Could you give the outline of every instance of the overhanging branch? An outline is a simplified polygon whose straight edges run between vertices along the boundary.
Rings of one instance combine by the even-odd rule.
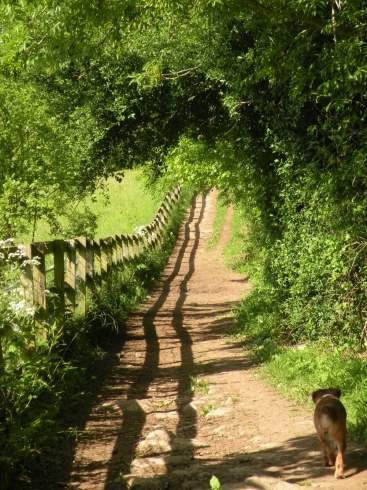
[[[300,13],[293,13],[289,12],[288,20],[293,21],[297,21],[305,23],[313,26],[321,30],[327,25],[327,22],[319,18],[310,16]],[[250,7],[263,16],[269,18],[275,17],[277,15],[275,11],[263,5],[256,0],[244,0],[244,3]],[[342,26],[335,25],[335,33],[342,37],[353,37],[356,33],[354,30],[346,28]]]

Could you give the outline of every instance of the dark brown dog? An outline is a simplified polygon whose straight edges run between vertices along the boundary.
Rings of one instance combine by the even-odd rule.
[[[341,390],[337,388],[330,388],[326,389],[320,389],[312,393],[312,398],[315,404],[314,419],[314,423],[321,446],[324,466],[333,465],[336,467],[334,476],[337,478],[345,478],[344,474],[343,459],[346,449],[346,420],[347,414],[344,406],[339,399],[341,395]],[[337,452],[336,455],[330,444],[335,443]]]

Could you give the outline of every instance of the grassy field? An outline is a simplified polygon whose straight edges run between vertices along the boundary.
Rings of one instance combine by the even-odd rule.
[[[142,173],[140,170],[126,170],[125,175],[121,183],[117,182],[113,177],[107,181],[104,191],[99,190],[84,202],[75,203],[75,215],[82,213],[86,205],[89,210],[96,218],[96,230],[93,234],[95,238],[103,238],[113,234],[128,233],[133,233],[136,227],[149,224],[153,219],[164,196],[157,196],[148,192],[144,184]],[[35,232],[35,241],[41,241],[50,240],[58,238],[73,238],[77,236],[84,236],[84,233],[78,233],[72,223],[64,228],[72,230],[63,234],[51,234],[49,224],[43,220],[39,220]],[[28,243],[32,242],[32,233],[17,238],[17,243]],[[66,224],[66,219],[60,218],[62,224]]]
[[[153,219],[164,196],[157,197],[147,192],[142,178],[142,174],[140,170],[127,170],[123,180],[120,184],[114,179],[108,180],[108,190],[103,193],[97,192],[93,198],[88,201],[88,205],[93,212],[97,215],[97,230],[96,237],[105,237],[113,234],[126,233],[133,233],[136,227],[149,224]]]

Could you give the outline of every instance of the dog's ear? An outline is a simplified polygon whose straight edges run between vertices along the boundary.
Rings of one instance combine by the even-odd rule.
[[[313,402],[316,404],[318,398],[321,394],[323,390],[319,389],[319,390],[314,391],[311,395]]]
[[[315,404],[318,402],[318,398],[319,399],[325,395],[329,394],[338,398],[340,398],[341,394],[341,390],[338,388],[329,388],[327,389],[320,389],[313,392],[311,396],[312,396],[313,401]]]
[[[334,396],[337,396],[335,397],[340,398],[341,394],[341,390],[338,388],[330,388],[326,391]]]

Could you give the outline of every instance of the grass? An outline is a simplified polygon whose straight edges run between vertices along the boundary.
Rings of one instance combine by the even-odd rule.
[[[216,405],[212,404],[209,405],[204,407],[203,406],[200,410],[200,414],[203,416],[205,416],[209,413],[217,409]]]
[[[367,366],[366,359],[349,346],[336,347],[329,341],[324,340],[300,346],[302,348],[285,348],[279,351],[276,355],[272,355],[263,368],[263,372],[270,383],[278,388],[284,396],[299,403],[307,403],[312,406],[310,394],[318,388],[339,387],[342,391],[342,401],[346,408],[348,415],[348,430],[354,439],[367,441]]]
[[[159,196],[148,192],[144,182],[142,171],[136,168],[135,170],[126,170],[121,184],[112,177],[107,180],[103,190],[97,190],[94,195],[80,202],[76,202],[74,206],[70,206],[75,212],[72,216],[69,224],[66,217],[60,217],[60,224],[65,229],[63,233],[55,234],[51,233],[49,224],[44,220],[38,220],[35,232],[35,241],[43,241],[66,238],[72,238],[86,235],[83,231],[83,223],[78,227],[73,221],[82,220],[84,212],[87,221],[89,217],[93,223],[93,232],[87,235],[102,238],[112,235],[123,233],[133,233],[136,227],[149,224],[153,219],[164,196]],[[17,237],[17,243],[31,243],[33,234],[30,233]]]
[[[227,202],[222,198],[218,198],[216,202],[216,213],[215,218],[213,224],[213,232],[208,242],[207,247],[208,250],[213,250],[218,242],[223,226],[227,213],[228,207]]]
[[[203,378],[198,377],[190,376],[190,391],[193,393],[208,394],[209,390],[209,386],[207,381]]]
[[[240,273],[245,274],[246,258],[245,248],[246,240],[246,230],[241,212],[235,208],[232,223],[231,237],[225,247],[224,253],[227,265],[232,269]]]
[[[97,229],[96,236],[102,238],[110,235],[124,233],[133,233],[136,227],[149,224],[153,219],[164,196],[157,197],[148,192],[145,186],[141,171],[139,170],[127,170],[121,184],[112,178],[108,180],[108,186],[104,192],[98,192],[86,202],[90,208],[97,216]]]

